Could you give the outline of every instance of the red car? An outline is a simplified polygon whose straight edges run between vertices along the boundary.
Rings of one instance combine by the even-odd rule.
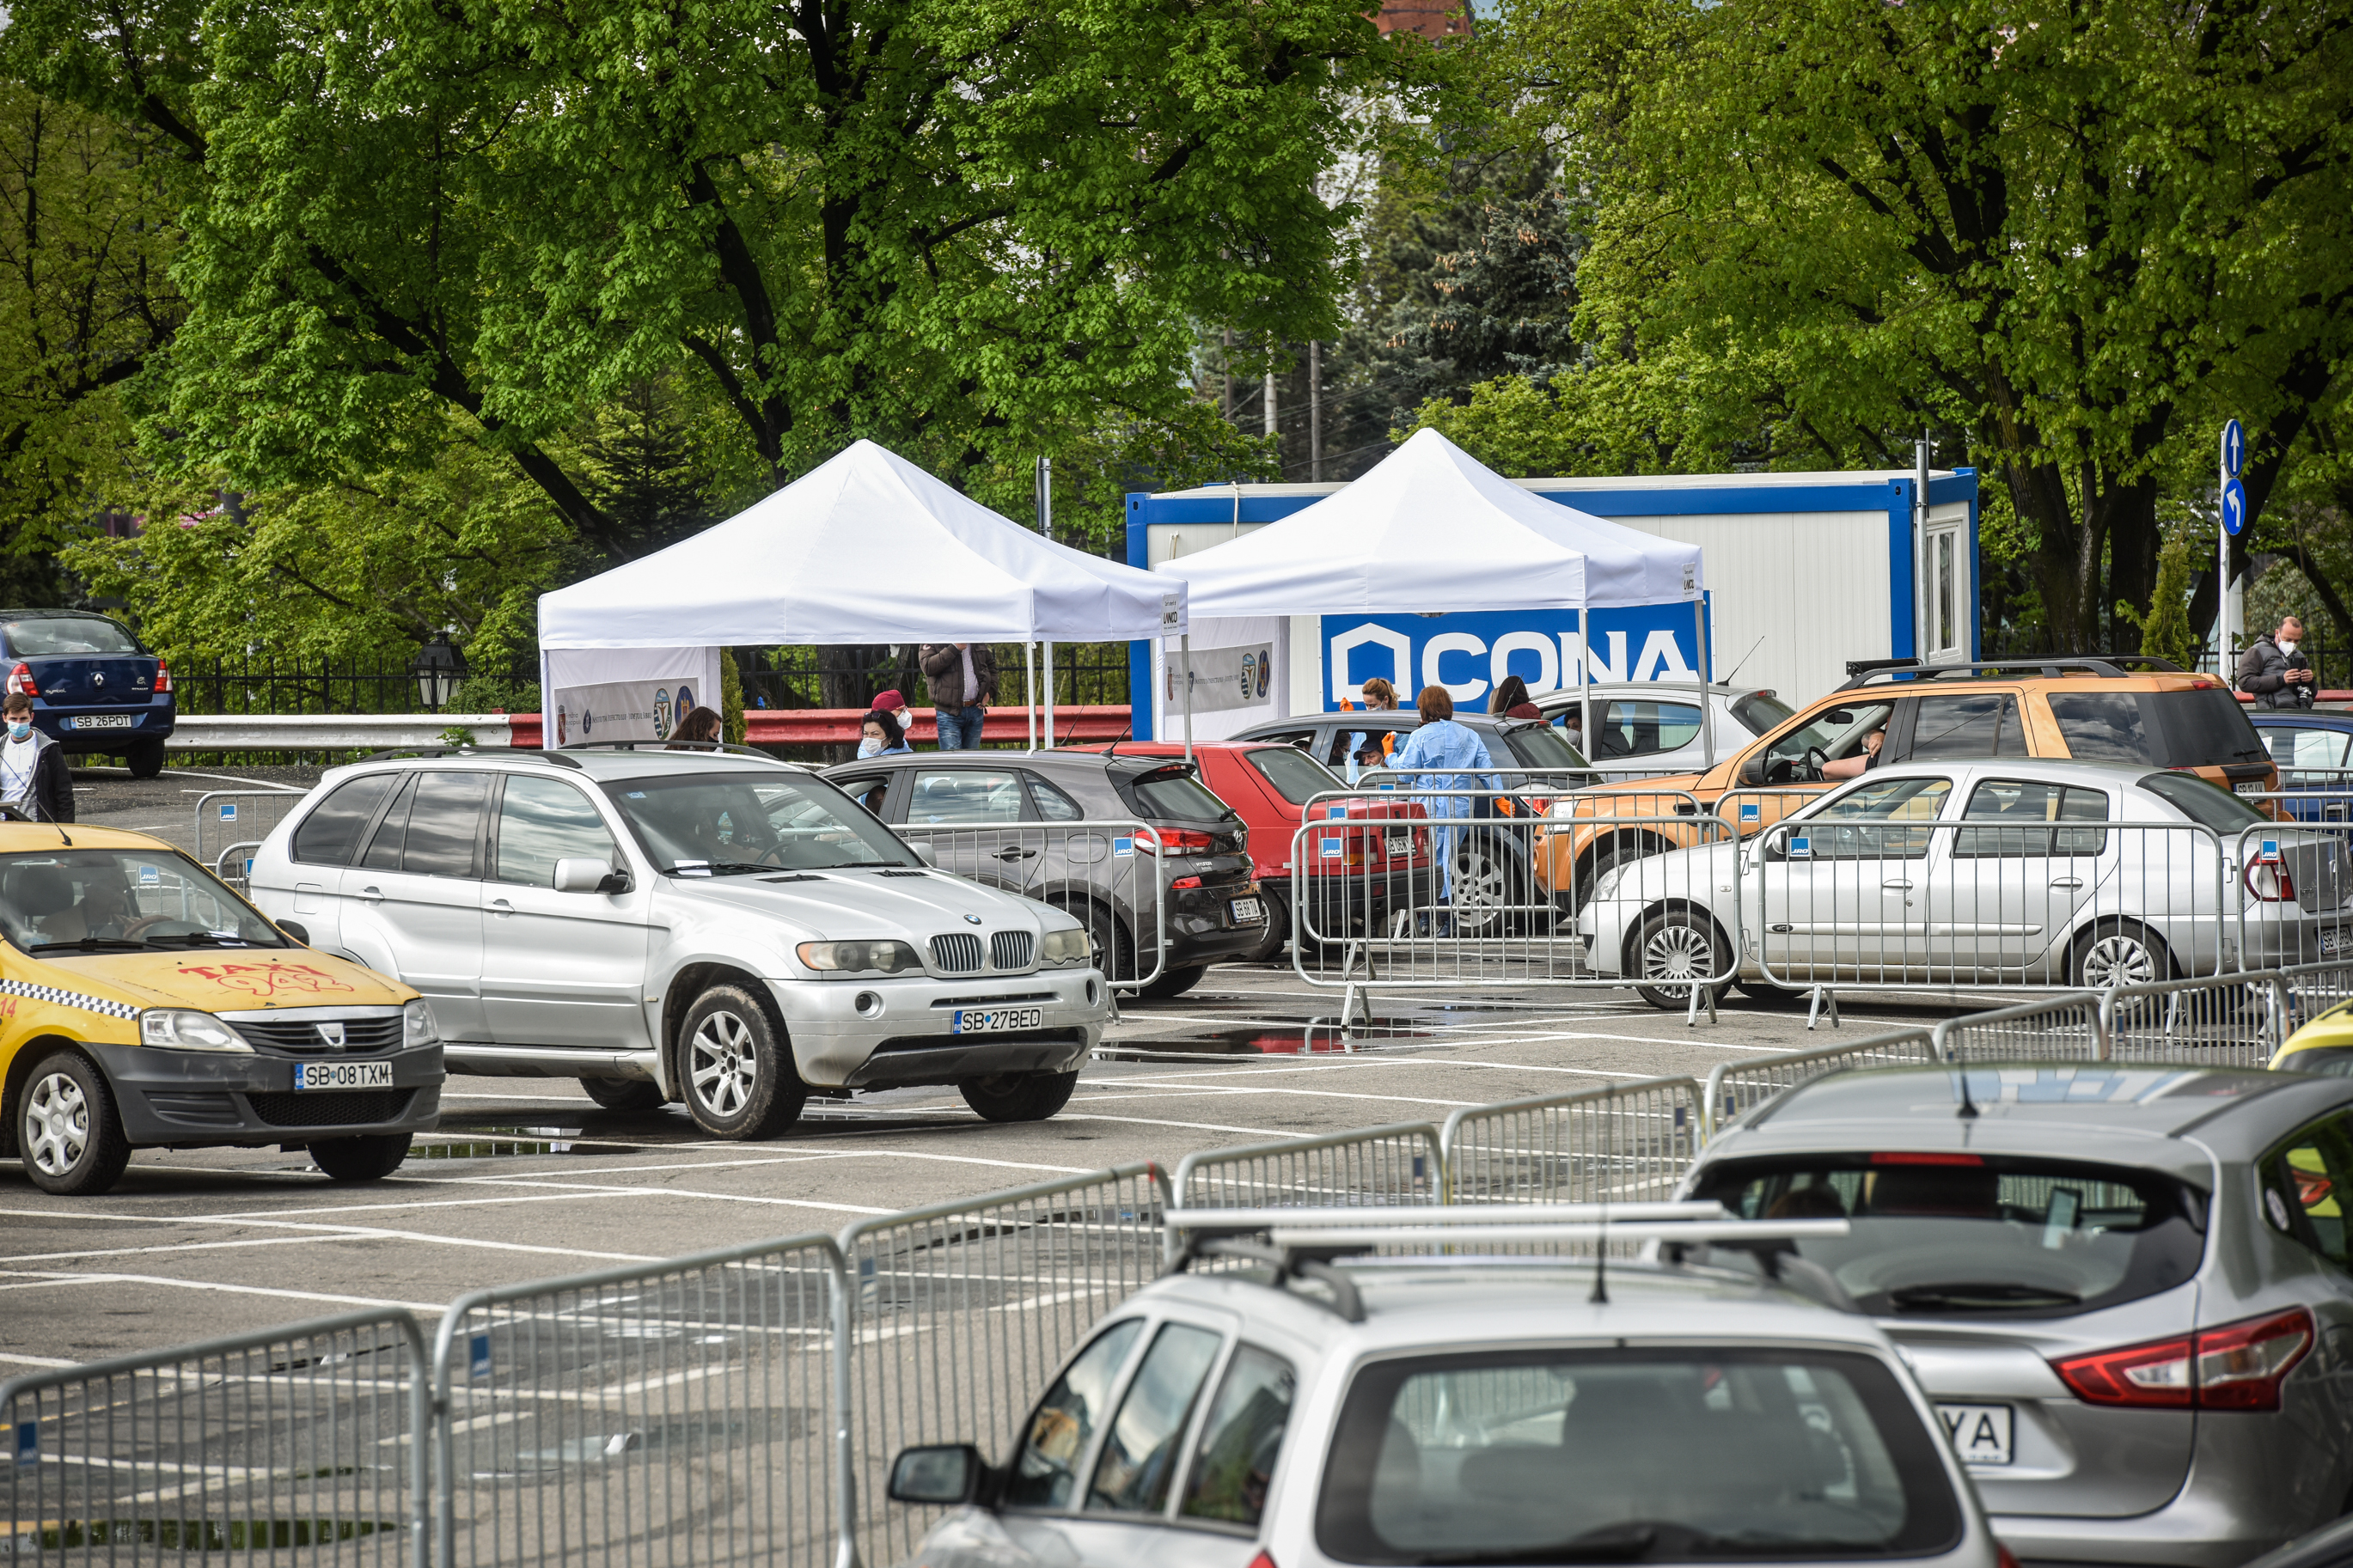
[[[1370,829],[1354,824],[1427,819],[1419,804],[1359,798],[1328,808],[1350,822],[1306,837],[1309,929],[1325,938],[1384,931],[1392,910],[1407,907],[1409,890],[1424,903],[1432,900],[1432,861],[1428,833],[1402,827]],[[1248,846],[1254,875],[1270,904],[1266,942],[1245,956],[1268,961],[1280,954],[1292,931],[1293,849],[1308,801],[1319,795],[1348,789],[1345,782],[1301,749],[1280,742],[1198,742],[1193,750],[1203,784],[1241,816],[1250,828]],[[1182,743],[1122,742],[1082,750],[1182,758]]]

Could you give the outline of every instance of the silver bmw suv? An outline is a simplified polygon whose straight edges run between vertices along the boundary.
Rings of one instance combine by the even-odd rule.
[[[606,1108],[647,1110],[678,1099],[712,1136],[755,1139],[789,1127],[809,1096],[953,1083],[977,1113],[993,1121],[1043,1120],[1063,1107],[1113,1006],[1085,931],[1064,912],[936,870],[835,786],[801,767],[742,754],[588,749],[554,753],[388,753],[332,773],[253,858],[251,896],[269,915],[314,945],[400,977],[431,1002],[449,1072],[575,1078]]]

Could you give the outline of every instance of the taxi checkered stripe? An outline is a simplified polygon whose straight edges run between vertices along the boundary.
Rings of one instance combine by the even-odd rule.
[[[142,1009],[136,1005],[93,996],[52,986],[19,981],[0,980],[0,994],[18,997],[85,1010],[106,1016],[121,1018],[136,1018]]]

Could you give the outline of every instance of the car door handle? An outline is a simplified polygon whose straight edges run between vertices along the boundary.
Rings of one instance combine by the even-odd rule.
[[[357,896],[363,899],[370,900],[381,900],[384,897],[379,888],[369,886],[360,889]]]
[[[1891,890],[1902,890],[1908,891],[1912,889],[1913,884],[1908,880],[1893,879],[1883,881],[1882,888]]]
[[[1007,861],[1034,857],[1038,850],[1015,847],[1008,847],[995,852],[995,858]]]
[[[2084,885],[2083,879],[2075,878],[2053,879],[2048,885],[2053,888],[2065,889],[2081,889]]]
[[[514,906],[505,898],[498,898],[489,901],[486,907],[494,913],[510,914],[515,912]]]

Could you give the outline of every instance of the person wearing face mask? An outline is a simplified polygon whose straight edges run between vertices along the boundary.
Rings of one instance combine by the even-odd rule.
[[[11,692],[0,704],[0,721],[5,721],[5,740],[0,740],[0,799],[40,821],[69,823],[74,820],[74,805],[69,766],[60,747],[33,725],[33,699],[23,692]]]
[[[880,709],[867,712],[862,721],[862,736],[857,754],[860,759],[912,752],[912,748],[905,743],[898,718],[892,711]]]
[[[2297,616],[2284,617],[2275,633],[2260,635],[2240,658],[2237,671],[2237,689],[2256,697],[2258,705],[2274,709],[2294,709],[2312,706],[2316,679],[2308,657],[2300,650],[2303,626]]]

